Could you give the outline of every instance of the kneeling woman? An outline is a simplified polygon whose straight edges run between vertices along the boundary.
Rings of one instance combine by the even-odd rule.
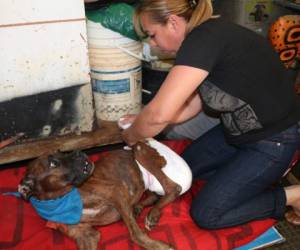
[[[295,214],[292,222],[300,222],[300,186],[293,186],[285,188],[275,185],[286,171],[293,156],[300,145],[300,137],[298,121],[300,120],[300,105],[293,88],[293,80],[275,52],[267,40],[251,31],[212,15],[211,0],[144,0],[138,8],[137,13],[144,31],[148,35],[150,45],[158,48],[165,52],[176,53],[175,65],[171,70],[156,96],[136,117],[131,127],[123,131],[123,138],[127,144],[132,145],[145,138],[157,135],[169,124],[182,122],[194,116],[202,110],[210,110],[219,115],[221,123],[193,142],[185,151],[183,156],[192,170],[194,179],[206,179],[207,183],[194,199],[191,208],[191,214],[195,222],[201,227],[213,229],[228,227],[258,219],[269,218],[279,219],[283,217],[287,205],[293,206]]]

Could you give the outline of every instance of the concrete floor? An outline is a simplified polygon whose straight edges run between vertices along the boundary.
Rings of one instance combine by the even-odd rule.
[[[276,228],[279,232],[286,240],[285,242],[281,243],[280,244],[265,248],[263,249],[278,250],[300,250],[300,226],[295,226],[289,223],[285,220],[283,220],[278,222],[275,226]],[[298,162],[291,171],[294,177],[300,180],[300,163]],[[285,177],[283,180],[283,185],[290,185],[289,181]]]

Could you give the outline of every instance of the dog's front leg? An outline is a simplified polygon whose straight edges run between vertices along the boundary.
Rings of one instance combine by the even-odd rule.
[[[79,223],[81,224],[71,225],[67,225],[67,230],[64,228],[58,228],[60,231],[66,234],[71,238],[76,241],[77,246],[79,250],[97,250],[98,244],[100,240],[100,232],[95,229],[91,225],[83,223]]]

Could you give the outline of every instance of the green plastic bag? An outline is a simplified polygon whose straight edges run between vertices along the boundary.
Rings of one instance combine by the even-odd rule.
[[[89,11],[86,13],[87,19],[100,24],[106,28],[119,33],[124,36],[130,38],[134,40],[139,40],[139,38],[135,31],[134,26],[133,20],[134,10],[135,12],[134,6],[128,4],[122,3],[118,3],[116,4],[112,4],[108,6],[98,10]]]

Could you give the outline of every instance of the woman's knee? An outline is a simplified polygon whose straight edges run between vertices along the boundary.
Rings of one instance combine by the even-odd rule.
[[[221,228],[217,225],[219,225],[219,219],[221,215],[224,211],[218,210],[208,206],[208,204],[205,204],[205,201],[201,202],[197,202],[193,201],[190,210],[190,214],[194,222],[200,227],[206,229],[216,229]]]

